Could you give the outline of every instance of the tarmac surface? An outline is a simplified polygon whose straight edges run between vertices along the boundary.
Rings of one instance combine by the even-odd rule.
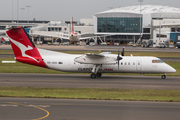
[[[19,98],[0,98],[0,119],[5,120],[46,120],[180,120],[180,103],[172,102],[163,102],[123,101],[115,101],[93,100],[79,100],[55,99],[51,99]],[[180,89],[180,77],[173,77],[169,76],[165,79],[161,79],[161,76],[135,76],[119,75],[121,76],[113,75],[102,75],[102,78],[91,79],[89,74],[81,75],[83,74],[44,74],[4,73],[0,73],[0,86],[32,87],[51,87],[74,88],[104,88],[139,89],[178,90]],[[53,46],[44,45],[40,46],[36,46],[39,48],[57,51],[97,51],[101,50],[102,52],[109,51],[111,52],[121,50],[124,46]],[[124,51],[151,52],[180,52],[180,49],[158,48],[151,48],[131,47],[127,46]],[[11,50],[11,45],[0,45],[0,50]],[[162,60],[169,61],[180,61],[180,58],[161,58]],[[9,58],[9,56],[14,57],[13,55],[1,54],[0,58]]]
[[[62,99],[52,99],[18,98],[0,98],[0,119],[5,120],[40,120],[179,120],[180,118],[180,103],[174,102],[146,102],[140,101],[142,102],[132,101],[116,101],[94,100],[80,100],[72,99],[74,100]]]
[[[161,76],[141,76],[115,75],[103,75],[101,76],[103,77],[94,79],[90,78],[90,74],[84,74],[86,75],[78,74],[38,74],[12,73],[0,73],[0,86],[5,86],[26,87],[51,87],[72,88],[111,88],[132,89],[158,89],[167,90],[179,90],[180,88],[180,77],[175,77],[167,76],[166,79],[161,79]]]

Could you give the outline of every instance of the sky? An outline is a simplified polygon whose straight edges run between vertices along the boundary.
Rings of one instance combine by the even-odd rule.
[[[0,0],[0,20],[12,20],[12,18],[17,21],[17,15],[19,20],[28,20],[28,8],[25,6],[32,6],[30,7],[29,8],[29,20],[33,20],[34,17],[37,20],[41,20],[60,21],[70,20],[73,16],[74,20],[78,21],[82,18],[88,18],[92,19],[93,18],[93,14],[96,13],[108,10],[111,8],[125,7],[128,6],[139,5],[140,3],[136,0]],[[142,4],[145,5],[160,5],[173,7],[180,8],[180,0],[143,0]],[[20,9],[22,8],[26,8],[24,10]]]

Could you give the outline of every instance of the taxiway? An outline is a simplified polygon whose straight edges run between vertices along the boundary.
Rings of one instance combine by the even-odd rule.
[[[138,76],[118,75],[102,75],[102,77],[101,78],[91,79],[89,74],[81,75],[83,74],[40,74],[20,73],[0,73],[0,86],[6,86],[27,87],[52,87],[73,88],[112,88],[133,89],[154,89],[175,90],[179,90],[180,88],[180,77],[173,77],[169,76],[168,75],[166,79],[161,79],[161,76]]]
[[[63,99],[51,99],[19,98],[0,98],[0,118],[4,120],[41,120],[39,119],[46,120],[179,120],[180,118],[180,103],[172,102],[146,102],[140,101],[142,102],[134,101],[116,101],[94,100],[79,100],[73,99],[75,100]]]
[[[99,45],[95,46],[78,46],[74,45],[66,46],[58,46],[43,44],[45,45],[36,45],[37,48],[46,49],[46,50],[61,51],[97,51],[101,50],[103,52],[117,52],[119,50],[121,51],[124,46],[108,46],[110,45],[102,46]],[[176,53],[180,53],[180,50],[175,48],[171,49],[173,48],[145,48],[139,47],[125,46],[125,52],[161,52]],[[0,50],[12,50],[11,45],[0,45]]]

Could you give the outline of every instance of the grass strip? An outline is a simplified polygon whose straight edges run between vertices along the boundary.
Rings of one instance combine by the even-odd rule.
[[[180,90],[157,90],[153,89],[149,90],[135,89],[114,89],[86,88],[46,88],[26,87],[0,87],[0,97],[20,97],[39,98],[52,98],[71,99],[84,99],[103,100],[119,100],[138,101],[155,101],[174,102],[180,102]]]
[[[0,50],[0,54],[14,54],[13,50]]]

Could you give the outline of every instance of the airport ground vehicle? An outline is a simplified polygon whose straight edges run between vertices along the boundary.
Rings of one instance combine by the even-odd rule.
[[[180,41],[179,41],[177,42],[176,43],[176,48],[180,48]]]
[[[164,48],[168,47],[168,41],[163,40],[162,39],[159,43],[158,47],[160,48]]]
[[[142,47],[152,47],[153,45],[153,40],[149,39],[151,40],[146,40],[142,41]]]
[[[174,40],[170,40],[169,43],[169,48],[174,48]]]

